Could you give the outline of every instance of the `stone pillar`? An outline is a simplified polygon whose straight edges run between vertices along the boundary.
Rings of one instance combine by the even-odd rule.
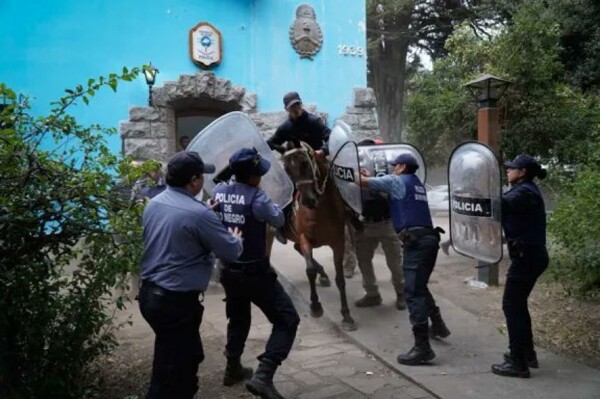
[[[379,133],[376,109],[376,100],[374,92],[371,88],[355,88],[353,95],[353,104],[346,109],[346,113],[339,118],[347,123],[351,128],[358,141],[367,138],[382,138],[380,131]]]

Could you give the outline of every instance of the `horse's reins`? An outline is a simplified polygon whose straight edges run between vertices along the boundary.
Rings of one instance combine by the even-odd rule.
[[[329,176],[327,172],[320,186],[318,183],[318,180],[320,176],[320,170],[315,166],[316,162],[313,162],[313,158],[310,157],[307,149],[303,147],[301,148],[295,148],[287,151],[283,154],[284,158],[289,156],[297,152],[301,152],[305,154],[309,161],[311,168],[313,179],[306,179],[295,182],[297,186],[303,185],[314,184],[314,188],[316,193],[321,197],[324,193]]]

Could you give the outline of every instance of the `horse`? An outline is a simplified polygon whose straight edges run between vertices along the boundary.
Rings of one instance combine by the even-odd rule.
[[[331,247],[334,256],[335,274],[335,281],[340,294],[342,321],[342,328],[347,331],[352,331],[356,329],[356,323],[350,315],[347,301],[345,287],[345,279],[343,273],[343,263],[345,239],[344,230],[347,215],[345,205],[331,176],[327,160],[316,158],[313,150],[308,144],[298,141],[288,141],[283,149],[283,160],[284,168],[296,187],[299,197],[294,207],[288,224],[284,230],[286,238],[294,243],[294,249],[304,257],[306,264],[306,272],[310,286],[311,316],[320,317],[324,313],[316,289],[316,278],[319,274],[321,285],[328,285],[329,279],[323,268],[313,257],[312,250],[325,245]]]

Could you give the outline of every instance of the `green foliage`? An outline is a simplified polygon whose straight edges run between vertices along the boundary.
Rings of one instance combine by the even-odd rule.
[[[509,79],[513,82],[501,100],[501,149],[504,157],[510,158],[523,151],[549,159],[556,159],[564,163],[580,163],[586,160],[591,150],[599,141],[589,142],[590,130],[597,129],[600,118],[600,108],[597,97],[589,93],[582,93],[579,88],[568,85],[565,79],[565,70],[561,60],[562,48],[560,44],[561,32],[558,16],[541,1],[531,1],[519,6],[512,16],[512,23],[497,31],[488,38],[479,37],[467,23],[459,26],[445,44],[449,55],[435,62],[432,71],[421,71],[414,81],[414,88],[410,95],[407,106],[409,137],[434,163],[443,163],[447,157],[450,149],[463,140],[475,138],[476,132],[476,111],[474,100],[467,95],[467,90],[462,85],[482,73],[489,73]]]
[[[126,241],[118,237],[139,237],[139,217],[142,206],[131,206],[120,194],[114,178],[120,163],[105,144],[103,137],[115,131],[97,125],[82,126],[68,112],[69,107],[79,102],[87,104],[97,91],[105,87],[116,90],[119,81],[130,81],[139,75],[140,67],[91,80],[66,91],[66,95],[55,102],[48,116],[35,117],[30,114],[27,101],[19,102],[15,92],[0,83],[0,95],[7,103],[0,115],[0,249],[3,258],[0,264],[0,357],[0,396],[11,398],[80,398],[88,396],[92,377],[90,367],[92,361],[115,345],[113,320],[114,312],[124,306],[124,298],[114,298],[113,288],[122,283],[123,276],[139,264],[139,247],[133,239]]]
[[[590,166],[578,173],[569,190],[564,192],[557,208],[550,220],[549,229],[554,240],[551,269],[552,275],[569,287],[582,294],[587,294],[600,291],[600,223],[600,208],[597,203],[600,196],[600,173],[598,167],[600,163],[600,149],[596,156],[595,167]]]

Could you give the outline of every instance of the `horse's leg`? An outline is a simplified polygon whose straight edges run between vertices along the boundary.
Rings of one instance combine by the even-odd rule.
[[[324,287],[328,287],[331,286],[331,282],[329,277],[325,271],[323,266],[313,258],[313,262],[319,276],[319,281],[320,285]]]
[[[344,242],[342,239],[341,243],[337,243],[331,246],[334,254],[335,280],[340,294],[341,304],[341,313],[343,317],[342,324],[342,328],[346,331],[352,331],[356,330],[356,326],[355,322],[351,316],[348,306],[345,287],[346,281],[343,272]]]
[[[324,267],[324,266],[319,263],[314,257],[310,257],[312,258],[313,265],[316,271],[319,276],[319,284],[324,287],[328,287],[331,286],[331,282],[329,277],[327,273],[325,272]],[[298,244],[295,244],[294,247],[298,253],[299,252],[303,257],[304,255]]]
[[[323,309],[316,290],[316,278],[318,271],[315,266],[312,254],[312,246],[304,234],[300,234],[299,239],[300,243],[295,245],[295,249],[301,253],[305,259],[306,265],[306,273],[308,278],[310,289],[310,297],[311,305],[310,303],[311,315],[313,317],[321,317],[323,314]]]

